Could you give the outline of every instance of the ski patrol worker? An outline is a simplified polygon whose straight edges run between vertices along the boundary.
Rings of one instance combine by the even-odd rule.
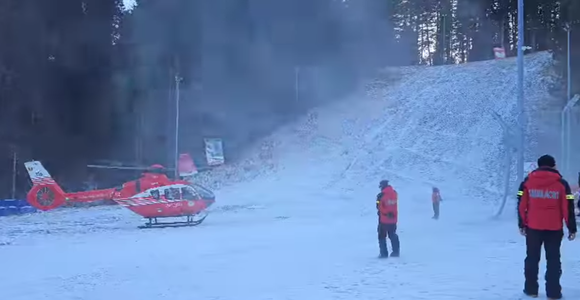
[[[575,215],[580,216],[580,171],[578,174],[578,184],[573,191],[575,198],[576,207],[578,208],[577,214]]]
[[[432,202],[433,210],[434,214],[432,218],[436,220],[439,218],[440,207],[440,203],[442,200],[440,193],[440,191],[437,187],[433,187],[432,192]]]
[[[377,213],[379,217],[378,232],[378,239],[381,258],[387,258],[389,255],[386,240],[387,236],[391,240],[392,252],[390,256],[397,257],[400,255],[400,247],[399,238],[396,232],[397,228],[398,214],[398,197],[397,193],[387,180],[382,180],[379,185],[381,191],[377,196],[376,206],[377,208]]]
[[[549,155],[544,155],[537,160],[538,168],[530,173],[520,185],[518,193],[518,222],[520,233],[526,237],[526,248],[527,255],[525,259],[525,282],[523,291],[526,295],[534,297],[539,293],[538,276],[542,245],[544,246],[547,266],[545,276],[546,283],[545,288],[547,299],[562,299],[562,294],[560,282],[561,272],[560,248],[564,233],[563,228],[563,219],[568,231],[568,239],[571,241],[575,239],[577,228],[574,210],[574,198],[568,183],[556,169],[555,159]]]

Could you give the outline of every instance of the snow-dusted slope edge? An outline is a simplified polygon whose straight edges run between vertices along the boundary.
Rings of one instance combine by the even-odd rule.
[[[427,186],[436,185],[463,197],[497,201],[501,196],[503,172],[506,168],[502,164],[503,151],[501,126],[490,114],[497,111],[509,124],[516,120],[516,64],[514,59],[436,67],[411,67],[385,70],[381,76],[347,99],[326,107],[316,109],[299,121],[280,130],[257,146],[251,159],[242,163],[244,167],[229,166],[229,178],[239,178],[239,174],[258,176],[263,170],[267,170],[269,179],[278,178],[291,185],[309,181],[315,175],[320,188],[327,187],[346,192],[370,185],[374,188],[379,179],[384,178]],[[538,53],[526,57],[526,107],[539,107],[550,98],[548,91],[549,82],[544,76],[552,63],[549,53]]]

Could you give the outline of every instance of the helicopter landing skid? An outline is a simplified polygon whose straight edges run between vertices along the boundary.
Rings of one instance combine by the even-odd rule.
[[[200,219],[200,214],[195,214],[197,215],[192,215],[186,216],[186,221],[168,222],[159,222],[158,219],[160,218],[147,218],[148,222],[141,226],[138,226],[139,229],[160,228],[181,227],[191,227],[199,225],[204,221],[207,216],[207,214],[202,215]]]

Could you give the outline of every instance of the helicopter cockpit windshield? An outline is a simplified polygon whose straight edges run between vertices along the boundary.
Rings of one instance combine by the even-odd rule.
[[[215,199],[215,197],[214,193],[210,190],[200,185],[194,183],[190,183],[191,186],[200,197],[204,199]]]
[[[153,197],[158,200],[162,196],[168,200],[190,200],[211,199],[215,199],[215,195],[209,190],[199,185],[195,184],[191,184],[186,186],[176,187],[173,186],[157,190],[157,189],[151,192]]]
[[[197,193],[193,187],[187,186],[189,187],[183,187],[181,190],[182,199],[185,200],[196,200],[200,199],[200,195]]]

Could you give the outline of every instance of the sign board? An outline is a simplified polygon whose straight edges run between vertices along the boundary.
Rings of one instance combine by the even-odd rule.
[[[506,58],[506,56],[505,49],[501,47],[496,47],[494,48],[493,49],[495,58],[498,59],[502,59]]]
[[[179,176],[183,177],[192,176],[198,173],[198,171],[193,160],[189,154],[185,153],[179,155],[178,166],[178,168]]]
[[[209,166],[214,166],[221,165],[225,163],[225,159],[224,155],[222,139],[216,138],[204,138],[205,144],[206,159]]]
[[[526,176],[533,171],[538,168],[538,167],[536,162],[525,162],[524,165],[524,173]]]

